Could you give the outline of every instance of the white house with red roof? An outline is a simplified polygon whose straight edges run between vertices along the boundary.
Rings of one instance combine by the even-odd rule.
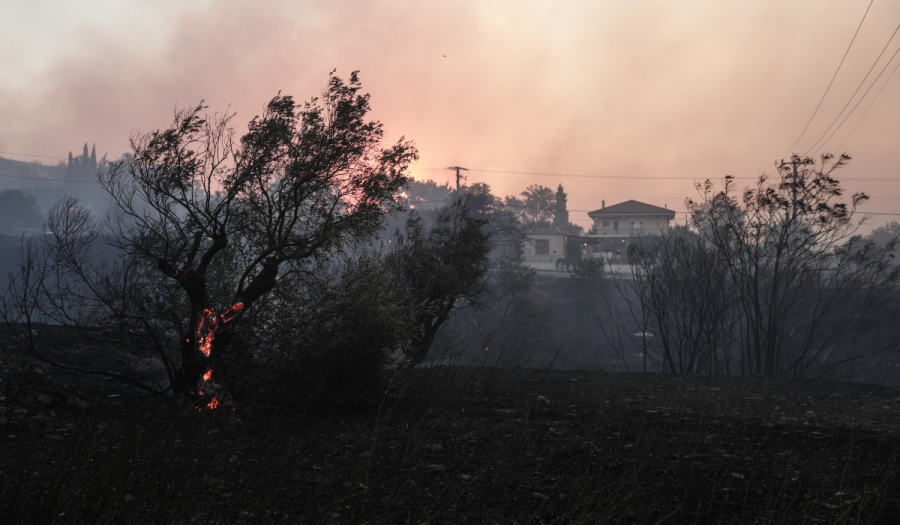
[[[634,235],[658,235],[668,231],[670,222],[675,218],[675,211],[633,200],[629,200],[624,202],[607,207],[603,204],[601,208],[588,213],[588,215],[594,222],[589,235],[600,237],[626,239]]]
[[[524,249],[524,259],[527,264],[538,270],[566,270],[565,263],[573,264],[572,257],[604,257],[607,261],[623,260],[630,240],[633,236],[648,235],[659,235],[668,231],[670,223],[675,218],[675,211],[633,200],[629,200],[606,208],[604,200],[600,209],[587,213],[595,223],[586,236],[582,228],[536,228],[528,234]]]

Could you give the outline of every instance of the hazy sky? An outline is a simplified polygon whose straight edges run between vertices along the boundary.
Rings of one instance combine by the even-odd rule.
[[[4,0],[0,10],[0,150],[5,157],[24,159],[19,153],[63,158],[87,141],[112,157],[126,151],[130,132],[167,126],[175,108],[206,100],[212,110],[236,110],[238,122],[247,122],[280,90],[302,101],[318,93],[333,68],[340,77],[359,69],[365,90],[372,94],[373,116],[384,122],[392,141],[402,135],[417,142],[422,158],[415,167],[415,177],[448,181],[447,165],[470,167],[469,182],[488,182],[499,195],[521,192],[528,184],[565,185],[571,210],[591,210],[631,198],[684,211],[684,198],[695,195],[692,181],[732,174],[743,178],[774,171],[775,160],[785,158],[818,104],[869,4],[868,0],[562,1],[240,1]],[[887,63],[883,75],[822,150],[848,152],[854,159],[842,177],[850,191],[865,191],[873,197],[866,211],[900,214],[900,72],[881,90],[900,59],[898,33],[847,110],[851,109]],[[900,23],[900,1],[875,0],[824,103],[795,150],[802,153],[812,147],[850,98]],[[476,169],[614,177],[572,177],[490,173]],[[571,219],[588,227],[586,213],[572,212]],[[896,178],[897,182],[857,181],[853,178]],[[852,133],[847,137],[873,99],[875,103]],[[900,217],[878,216],[877,223]]]

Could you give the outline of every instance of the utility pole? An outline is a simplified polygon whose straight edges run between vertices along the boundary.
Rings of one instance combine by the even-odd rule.
[[[784,178],[790,177],[792,184],[792,197],[790,213],[790,220],[792,223],[795,216],[796,218],[797,183],[797,167],[800,159],[796,156],[793,156],[791,161],[792,169],[792,174]],[[782,158],[780,168],[784,168],[786,164]]]
[[[792,200],[792,208],[796,201],[796,196],[797,192],[796,188],[797,176],[797,168],[800,161],[796,156],[792,158],[791,163],[792,167],[792,174],[788,176],[792,182],[793,195]],[[783,168],[787,165],[782,158],[781,165],[778,167]]]
[[[461,175],[460,171],[470,171],[467,169],[462,167],[456,166],[446,168],[449,170],[455,170],[456,174],[456,188],[458,192],[460,189],[460,179],[465,177]]]
[[[798,156],[794,155],[790,163],[792,167],[792,174],[788,176],[792,182],[792,213],[796,214],[797,189],[798,173],[798,166],[812,163],[811,159],[800,160]],[[779,167],[783,168],[788,164],[782,159],[781,163]]]

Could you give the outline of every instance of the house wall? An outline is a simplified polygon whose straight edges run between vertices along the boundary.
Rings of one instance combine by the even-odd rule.
[[[612,235],[629,236],[636,234],[647,234],[656,235],[668,231],[669,227],[669,221],[667,216],[659,215],[621,215],[619,216],[604,216],[594,220],[594,228],[596,236]],[[618,223],[618,230],[614,226],[616,220]],[[608,222],[608,226],[603,225]],[[634,227],[631,223],[635,223]]]
[[[555,265],[556,260],[565,256],[565,240],[566,236],[563,234],[530,234],[526,240],[524,246],[524,258],[526,263],[541,263]],[[540,254],[536,253],[541,244],[541,241],[546,241],[547,250],[548,254]]]

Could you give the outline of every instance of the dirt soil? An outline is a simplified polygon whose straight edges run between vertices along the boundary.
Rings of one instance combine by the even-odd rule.
[[[143,401],[121,397],[91,397],[63,388],[43,370],[6,364],[0,384],[0,523],[19,523],[500,523],[897,523],[900,518],[900,389],[835,383],[771,381],[760,378],[695,378],[574,371],[477,369],[444,367],[418,370],[394,384],[380,399],[362,400],[352,407],[281,409],[254,403],[231,410],[197,411],[188,403]]]

